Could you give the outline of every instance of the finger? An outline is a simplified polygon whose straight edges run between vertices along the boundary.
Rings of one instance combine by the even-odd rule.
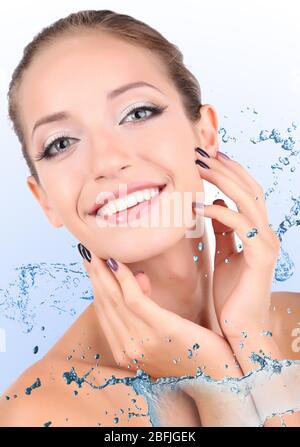
[[[261,236],[260,231],[243,215],[226,207],[218,205],[204,205],[204,216],[215,219],[219,221],[232,228],[236,232],[238,236],[246,247],[257,249],[261,249],[264,247],[265,243]]]
[[[219,152],[217,152],[217,160],[221,163],[223,167],[229,170],[231,175],[234,175],[239,177],[247,187],[248,191],[253,194],[262,213],[264,213],[267,221],[268,219],[268,214],[266,206],[265,198],[265,194],[262,185],[257,182],[254,177],[250,175],[250,174],[241,164],[236,161],[231,159],[227,159],[219,155]]]
[[[247,256],[249,260],[252,259],[255,264],[256,270],[260,264],[262,268],[267,267],[274,267],[274,263],[277,259],[279,254],[280,246],[279,240],[269,228],[271,235],[267,242],[263,233],[258,229],[242,214],[219,205],[204,205],[204,216],[213,218],[218,220],[233,228],[242,242],[246,251],[247,247]]]
[[[215,257],[214,261],[215,265],[225,262],[223,261],[234,253],[238,252],[237,248],[233,229],[213,218],[212,219],[212,224],[214,231],[216,245],[215,243]],[[213,204],[217,204],[226,208],[228,208],[224,200],[218,199],[213,202]]]
[[[125,302],[132,311],[135,314],[145,323],[152,328],[156,325],[164,324],[167,310],[162,308],[151,299],[147,294],[143,293],[135,277],[131,271],[126,265],[119,261],[113,260],[115,262],[111,262],[113,273],[116,277],[122,290]],[[149,277],[144,273],[143,281],[147,288],[151,287]]]
[[[132,320],[127,316],[126,312],[120,312],[112,302],[106,295],[107,291],[102,285],[95,270],[95,265],[92,269],[92,261],[88,262],[84,258],[83,262],[86,270],[92,282],[94,294],[93,306],[95,311],[95,315],[102,330],[106,338],[116,362],[124,362],[124,347],[130,338],[130,334],[128,328],[134,327]],[[96,255],[90,251],[91,258],[95,260]]]
[[[91,255],[90,272],[92,281],[94,285],[97,289],[101,288],[102,293],[100,297],[101,301],[105,306],[109,305],[109,306],[113,305],[116,309],[123,304],[122,295],[122,291],[119,285],[114,276],[111,272],[106,263],[104,259],[98,257],[94,252],[90,251]]]
[[[98,321],[101,328],[104,334],[108,344],[110,348],[116,363],[120,363],[120,357],[123,353],[123,343],[122,341],[124,336],[123,329],[116,330],[116,325],[118,325],[118,322],[115,322],[113,318],[109,315],[103,309],[97,310],[95,308]],[[94,302],[93,304],[97,307],[97,303]]]
[[[254,196],[244,189],[240,187],[238,183],[229,176],[223,173],[220,169],[216,169],[216,167],[221,165],[221,162],[212,158],[205,158],[205,162],[210,168],[210,170],[199,165],[199,169],[201,170],[201,175],[204,179],[209,181],[214,184],[223,192],[235,202],[239,210],[239,213],[245,215],[249,220],[255,224],[255,226],[261,230],[270,229],[266,217],[266,213],[261,213],[260,209]]]

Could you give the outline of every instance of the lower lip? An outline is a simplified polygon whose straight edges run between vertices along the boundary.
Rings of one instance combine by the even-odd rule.
[[[111,216],[107,215],[96,215],[96,218],[103,220],[108,223],[116,223],[114,224],[123,223],[127,223],[134,220],[140,219],[144,214],[148,213],[151,209],[157,202],[162,192],[164,192],[166,188],[166,184],[155,197],[153,197],[146,201],[140,203],[134,206],[135,207],[128,208],[122,211],[119,211]]]

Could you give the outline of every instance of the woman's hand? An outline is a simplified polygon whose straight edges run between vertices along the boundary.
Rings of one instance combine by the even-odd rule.
[[[123,368],[134,369],[140,368],[153,378],[188,375],[195,375],[198,367],[205,368],[205,373],[215,378],[221,378],[225,375],[239,376],[239,372],[230,347],[223,337],[180,316],[159,306],[151,298],[151,286],[149,278],[145,273],[139,273],[135,276],[125,264],[119,262],[117,271],[112,270],[105,261],[91,252],[91,263],[84,260],[84,264],[93,286],[94,294],[94,304],[97,315],[116,362]],[[226,370],[224,364],[228,365]]]
[[[224,202],[212,205],[204,205],[204,217],[211,217],[216,240],[216,250],[214,260],[213,291],[216,311],[219,323],[226,338],[241,338],[242,330],[245,337],[251,333],[257,335],[262,331],[270,329],[270,312],[272,281],[276,264],[280,249],[280,243],[276,234],[269,225],[263,189],[238,162],[223,157],[218,152],[216,158],[206,157],[196,151],[198,159],[205,163],[210,169],[205,168],[196,162],[199,167],[201,177],[216,186],[236,203],[238,212],[229,209]],[[243,251],[238,252],[235,245],[234,230],[243,243]],[[196,213],[200,212],[194,207]]]

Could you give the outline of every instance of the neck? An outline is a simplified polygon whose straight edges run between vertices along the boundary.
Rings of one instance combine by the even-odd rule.
[[[149,276],[152,290],[151,299],[164,308],[200,325],[208,326],[211,315],[211,273],[210,256],[208,240],[205,226],[204,235],[199,238],[183,238],[175,245],[163,253],[142,262],[127,264],[133,273],[138,270],[142,270]],[[198,246],[199,242],[203,243],[204,247],[203,251],[199,251]],[[198,261],[193,260],[193,256],[198,256]]]

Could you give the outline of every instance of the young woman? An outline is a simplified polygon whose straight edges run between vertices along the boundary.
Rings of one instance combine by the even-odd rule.
[[[176,376],[194,376],[199,366],[212,378],[241,377],[257,367],[249,358],[249,353],[262,351],[273,359],[300,359],[300,354],[292,348],[291,330],[296,326],[300,303],[297,293],[271,293],[272,280],[280,246],[278,238],[270,227],[262,188],[241,165],[218,151],[218,122],[216,112],[210,104],[201,105],[200,85],[183,63],[182,53],[153,28],[129,16],[105,10],[78,12],[60,20],[40,32],[26,48],[9,86],[9,113],[31,175],[27,179],[28,186],[54,228],[65,226],[80,242],[78,247],[93,287],[94,301],[44,357],[25,371],[22,375],[2,396],[0,402],[0,426],[115,426],[151,426],[146,400],[123,383],[96,389],[113,375],[118,378],[135,377],[138,366],[153,378]],[[186,387],[183,391],[165,396],[163,419],[166,426],[234,425],[234,416],[230,419],[214,394],[203,403],[201,388]],[[236,203],[238,211],[233,211],[220,201],[210,205],[203,205],[203,179],[215,185]],[[195,237],[185,237],[196,221],[204,221],[204,217],[211,218],[216,239],[216,250],[212,272],[206,228]],[[151,216],[166,209],[174,197],[179,209],[170,207],[171,225],[141,225]],[[72,367],[81,378],[93,367],[88,379],[95,387],[83,382],[79,388],[74,380],[68,386],[62,374]],[[173,217],[183,216],[183,209],[189,209],[193,218],[176,226]],[[299,414],[284,417],[286,425],[299,425]],[[243,250],[239,252],[235,245],[234,231],[243,242]],[[267,420],[265,425],[280,425],[280,417]],[[127,418],[130,411],[139,412],[139,417]],[[134,218],[127,218],[129,210],[138,212]],[[104,225],[115,218],[117,225]],[[287,306],[293,310],[290,316],[286,311]],[[261,336],[266,330],[272,337]],[[126,185],[125,193],[118,188]]]

